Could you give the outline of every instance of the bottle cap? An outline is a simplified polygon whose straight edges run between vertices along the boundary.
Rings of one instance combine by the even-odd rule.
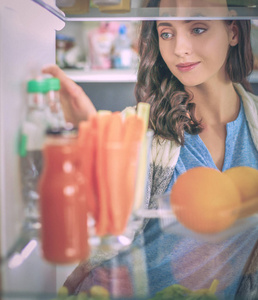
[[[47,92],[53,90],[51,91],[56,91],[60,90],[60,80],[58,78],[52,77],[50,78],[46,78],[45,80],[46,86],[46,90]]]
[[[29,82],[28,80],[27,87],[27,92],[30,93],[46,93],[46,84],[44,80],[30,80]]]
[[[123,34],[121,35],[126,34],[127,29],[125,25],[123,24],[121,24],[119,28],[119,34]]]

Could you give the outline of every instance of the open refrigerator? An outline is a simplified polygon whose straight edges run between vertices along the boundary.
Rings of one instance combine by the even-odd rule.
[[[55,0],[1,0],[0,7],[0,118],[0,244],[1,258],[9,257],[1,262],[0,287],[0,299],[53,299],[57,291],[76,266],[77,265],[60,266],[47,263],[42,257],[40,245],[38,241],[32,239],[32,242],[15,265],[9,264],[15,253],[15,246],[19,254],[23,249],[19,248],[20,238],[24,216],[21,195],[18,148],[19,131],[21,123],[24,118],[27,95],[26,94],[26,84],[28,80],[37,76],[41,73],[42,66],[55,63],[56,32],[62,29],[67,22],[80,21],[111,21],[115,19],[121,21],[130,21],[151,20],[169,18],[160,16],[157,9],[147,9],[139,6],[140,1],[132,1],[132,7],[131,12],[116,14],[101,14],[96,7],[82,15],[65,15],[56,5]],[[258,1],[249,1],[250,5],[244,7],[236,7],[237,16],[241,18],[246,17],[253,19],[258,18]],[[144,284],[137,287],[142,290],[147,289]],[[134,263],[138,263],[142,259],[138,256]],[[221,19],[218,14],[214,19]]]

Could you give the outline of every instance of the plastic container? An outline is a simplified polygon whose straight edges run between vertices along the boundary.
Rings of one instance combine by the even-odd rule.
[[[61,34],[57,34],[56,37],[56,61],[57,65],[61,68],[64,68],[69,66],[68,62],[66,61],[66,57],[69,50],[73,48],[75,45],[75,43],[74,38]]]
[[[78,15],[87,13],[88,11],[89,13],[89,6],[90,0],[57,0],[57,5],[64,13],[69,14],[74,14]]]
[[[66,264],[78,262],[86,258],[89,254],[87,223],[87,209],[84,182],[81,172],[80,155],[75,131],[61,130],[63,131],[48,131],[43,151],[44,159],[44,167],[39,184],[41,222],[42,226],[41,230],[43,257],[50,262],[60,264]]]
[[[154,218],[159,218],[160,223],[162,230],[168,233],[175,234],[181,236],[196,237],[194,238],[200,239],[211,242],[217,242],[233,236],[233,235],[244,231],[251,227],[258,225],[258,206],[257,201],[248,202],[244,205],[242,205],[241,211],[237,212],[239,214],[239,218],[232,225],[232,226],[223,231],[217,233],[209,234],[198,233],[187,228],[178,221],[174,213],[170,203],[170,193],[166,193],[163,195],[155,196],[151,199],[152,203],[157,204],[157,210],[143,210],[139,213],[145,217]],[[236,213],[233,209],[231,213]]]
[[[27,91],[28,101],[26,115],[24,122],[22,122],[19,148],[20,162],[20,168],[22,192],[22,196],[25,207],[25,223],[29,226],[34,227],[38,227],[39,220],[38,201],[39,197],[37,189],[38,180],[42,170],[43,159],[42,158],[42,149],[44,141],[44,137],[47,126],[45,109],[46,109],[45,95],[46,89],[46,83],[42,80],[30,80],[27,84]]]
[[[48,127],[52,129],[57,129],[64,128],[66,127],[66,123],[63,112],[60,100],[60,96],[59,92],[60,88],[60,81],[58,78],[50,77],[52,78],[47,78],[45,79],[46,87],[46,115],[47,119]]]
[[[131,68],[132,64],[133,54],[131,46],[131,41],[127,33],[127,27],[123,24],[121,24],[119,28],[118,35],[114,42],[113,61],[113,67],[117,69],[126,69]]]
[[[112,49],[115,36],[110,27],[110,23],[105,22],[101,22],[99,27],[97,28],[92,29],[88,34],[89,44],[89,49],[90,67],[93,69],[109,69],[112,67],[111,54]]]

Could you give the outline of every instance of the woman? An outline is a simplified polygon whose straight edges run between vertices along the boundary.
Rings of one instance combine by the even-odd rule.
[[[156,206],[152,196],[170,191],[178,176],[190,168],[201,166],[208,166],[222,171],[235,166],[244,165],[258,169],[258,98],[250,93],[246,78],[252,71],[253,59],[250,40],[250,21],[197,20],[193,21],[143,21],[139,47],[140,63],[136,88],[136,100],[151,103],[150,126],[155,133],[152,149],[152,160],[147,199],[150,208]],[[137,259],[137,273],[141,282],[139,290],[149,290],[150,296],[175,282],[193,289],[209,287],[213,279],[219,279],[218,293],[219,299],[233,299],[238,292],[248,300],[252,292],[258,294],[258,264],[253,263],[249,269],[253,270],[250,278],[246,273],[247,278],[256,282],[251,291],[241,289],[246,283],[240,285],[245,265],[253,250],[253,257],[258,256],[254,249],[258,234],[258,227],[251,228],[224,241],[210,244],[202,241],[162,232],[156,219],[147,223],[143,233],[138,235],[131,249],[102,264],[107,267],[113,264],[118,259],[126,265]],[[95,110],[90,101],[80,88],[72,82],[56,67],[48,67],[44,71],[60,78],[64,95],[70,114],[68,118],[75,123],[93,114]],[[101,269],[97,268],[87,276],[88,269],[83,264],[70,277],[66,283],[72,292],[72,285],[76,287],[76,292],[86,289],[101,276]],[[167,7],[167,0],[150,0],[147,6]],[[76,278],[82,270],[83,276]],[[138,284],[134,283],[134,294]],[[181,0],[180,4],[189,3]],[[128,285],[127,281],[120,285]]]

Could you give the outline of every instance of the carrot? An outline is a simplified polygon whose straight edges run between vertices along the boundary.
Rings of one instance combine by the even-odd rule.
[[[97,195],[99,203],[98,216],[96,224],[96,231],[97,235],[102,236],[107,234],[107,230],[109,219],[108,212],[108,208],[107,193],[106,184],[105,180],[103,180],[105,172],[105,160],[103,148],[104,146],[104,139],[106,130],[105,129],[107,125],[110,120],[112,113],[106,113],[104,114],[96,114],[95,124],[97,129],[96,144],[96,168],[97,190]]]
[[[144,124],[143,120],[136,115],[130,115],[125,119],[124,128],[124,133],[123,142],[125,149],[124,155],[125,165],[125,170],[123,178],[124,180],[123,204],[121,208],[122,219],[121,227],[123,232],[127,225],[132,209],[134,203],[136,179],[137,169],[139,162],[139,157],[141,142],[143,137],[144,129]]]
[[[122,142],[123,132],[123,122],[121,113],[115,111],[112,115],[106,128],[105,141],[105,152],[106,172],[103,179],[105,180],[108,194],[108,198],[109,220],[110,224],[109,229],[109,233],[115,235],[119,235],[121,232],[121,218],[123,218],[120,211],[123,204],[124,190],[124,173],[126,172],[124,162],[124,146]]]
[[[144,132],[144,122],[139,116],[135,115],[129,115],[125,120],[124,144],[129,143],[130,145],[131,141],[138,141],[142,140]]]
[[[103,236],[107,234],[119,235],[123,233],[126,227],[133,207],[135,190],[135,185],[140,147],[144,132],[144,123],[142,119],[135,114],[127,117],[123,123],[121,112],[109,113],[104,113],[94,115],[88,122],[81,122],[79,129],[79,142],[84,144],[83,149],[85,158],[83,164],[83,171],[87,180],[86,184],[89,208],[96,221],[96,235]]]
[[[82,151],[82,172],[84,176],[85,182],[85,191],[89,213],[93,216],[96,221],[97,215],[98,209],[97,205],[96,184],[96,180],[94,172],[95,168],[95,162],[96,146],[94,140],[94,136],[96,133],[92,125],[92,120],[84,121],[80,122],[79,127],[79,133],[78,140],[80,147]]]

